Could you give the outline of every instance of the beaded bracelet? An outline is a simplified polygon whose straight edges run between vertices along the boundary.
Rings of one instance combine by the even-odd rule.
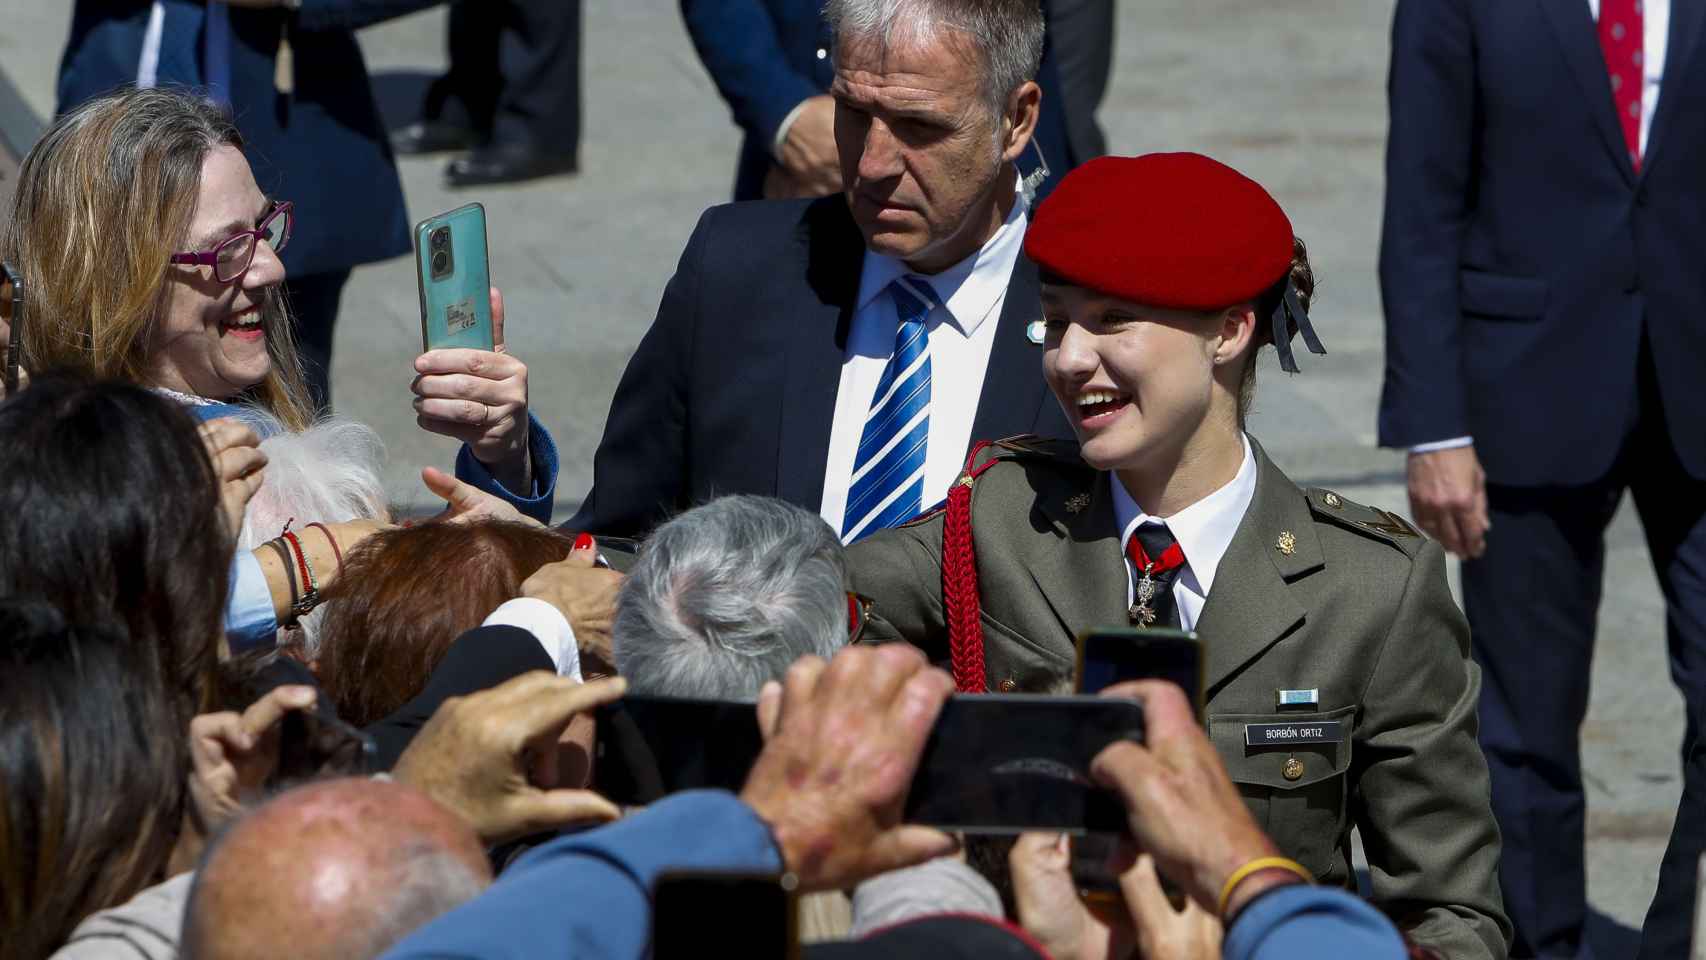
[[[1225,922],[1227,905],[1238,885],[1250,876],[1258,872],[1269,869],[1281,869],[1295,874],[1307,884],[1313,884],[1316,880],[1307,869],[1295,861],[1284,857],[1271,856],[1253,859],[1235,870],[1223,886],[1219,897],[1217,913]]]

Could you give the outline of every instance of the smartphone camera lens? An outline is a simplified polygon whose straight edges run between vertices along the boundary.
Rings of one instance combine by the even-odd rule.
[[[454,272],[454,255],[451,229],[447,226],[440,226],[429,233],[429,258],[431,278],[436,281],[449,277]]]

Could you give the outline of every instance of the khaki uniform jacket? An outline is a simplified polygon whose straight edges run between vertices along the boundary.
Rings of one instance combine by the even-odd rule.
[[[1281,848],[1326,884],[1351,887],[1350,830],[1357,826],[1370,864],[1374,900],[1418,942],[1453,958],[1504,958],[1511,933],[1496,881],[1500,837],[1490,809],[1488,771],[1475,737],[1479,670],[1468,657],[1468,625],[1448,593],[1442,549],[1395,516],[1293,484],[1252,440],[1258,471],[1254,498],[1217,569],[1196,629],[1204,649],[1206,710],[1211,738],[1255,817]],[[1095,628],[1128,625],[1128,577],[1106,475],[1085,466],[1072,443],[1023,438],[984,450],[978,460],[1000,459],[973,484],[971,512],[989,690],[1056,691],[1071,687],[1075,666],[1075,636]],[[854,544],[848,554],[853,589],[874,600],[864,638],[913,642],[937,662],[948,658],[941,571],[943,514],[938,512]],[[1335,719],[1350,729],[1345,743],[1246,747],[1246,723]],[[1319,689],[1318,708],[1278,710],[1277,690]],[[1291,759],[1302,762],[1301,777],[1284,776]]]

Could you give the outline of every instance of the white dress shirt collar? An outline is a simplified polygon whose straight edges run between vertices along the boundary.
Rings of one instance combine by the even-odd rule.
[[[920,277],[928,282],[948,311],[950,321],[964,336],[971,336],[983,322],[994,314],[994,307],[1003,300],[1016,261],[1021,250],[1027,223],[1026,205],[1017,195],[1007,216],[994,235],[975,252],[938,274]],[[900,259],[867,251],[863,264],[856,309],[862,309],[872,300],[886,291],[893,280],[914,272]]]
[[[1122,549],[1142,523],[1152,520],[1163,521],[1178,542],[1184,554],[1186,567],[1179,580],[1200,598],[1205,599],[1211,589],[1216,570],[1253,498],[1257,476],[1256,464],[1248,438],[1243,437],[1244,457],[1238,472],[1230,482],[1164,520],[1147,514],[1133,499],[1116,475],[1110,475],[1113,509],[1122,534]]]

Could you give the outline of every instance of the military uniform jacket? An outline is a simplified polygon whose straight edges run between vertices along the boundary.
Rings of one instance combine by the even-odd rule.
[[[1468,657],[1469,628],[1448,592],[1442,549],[1400,519],[1320,490],[1301,491],[1252,443],[1258,471],[1254,497],[1218,567],[1196,629],[1204,647],[1206,712],[1211,738],[1257,821],[1284,851],[1325,883],[1351,887],[1350,829],[1358,827],[1370,865],[1374,900],[1418,942],[1453,958],[1504,958],[1510,934],[1496,880],[1500,836],[1489,807],[1489,779],[1475,736],[1479,669]],[[1027,440],[988,447],[978,460],[1000,459],[972,484],[971,523],[979,579],[988,689],[1057,692],[1073,682],[1076,635],[1096,628],[1128,625],[1128,575],[1106,475],[1083,464],[1073,443]],[[949,657],[941,574],[943,514],[938,512],[854,544],[847,555],[854,589],[874,600],[865,638],[912,641],[937,662]],[[1247,723],[1337,720],[1346,736],[1340,743],[1246,746]],[[1316,708],[1278,710],[1277,690],[1319,689]]]

